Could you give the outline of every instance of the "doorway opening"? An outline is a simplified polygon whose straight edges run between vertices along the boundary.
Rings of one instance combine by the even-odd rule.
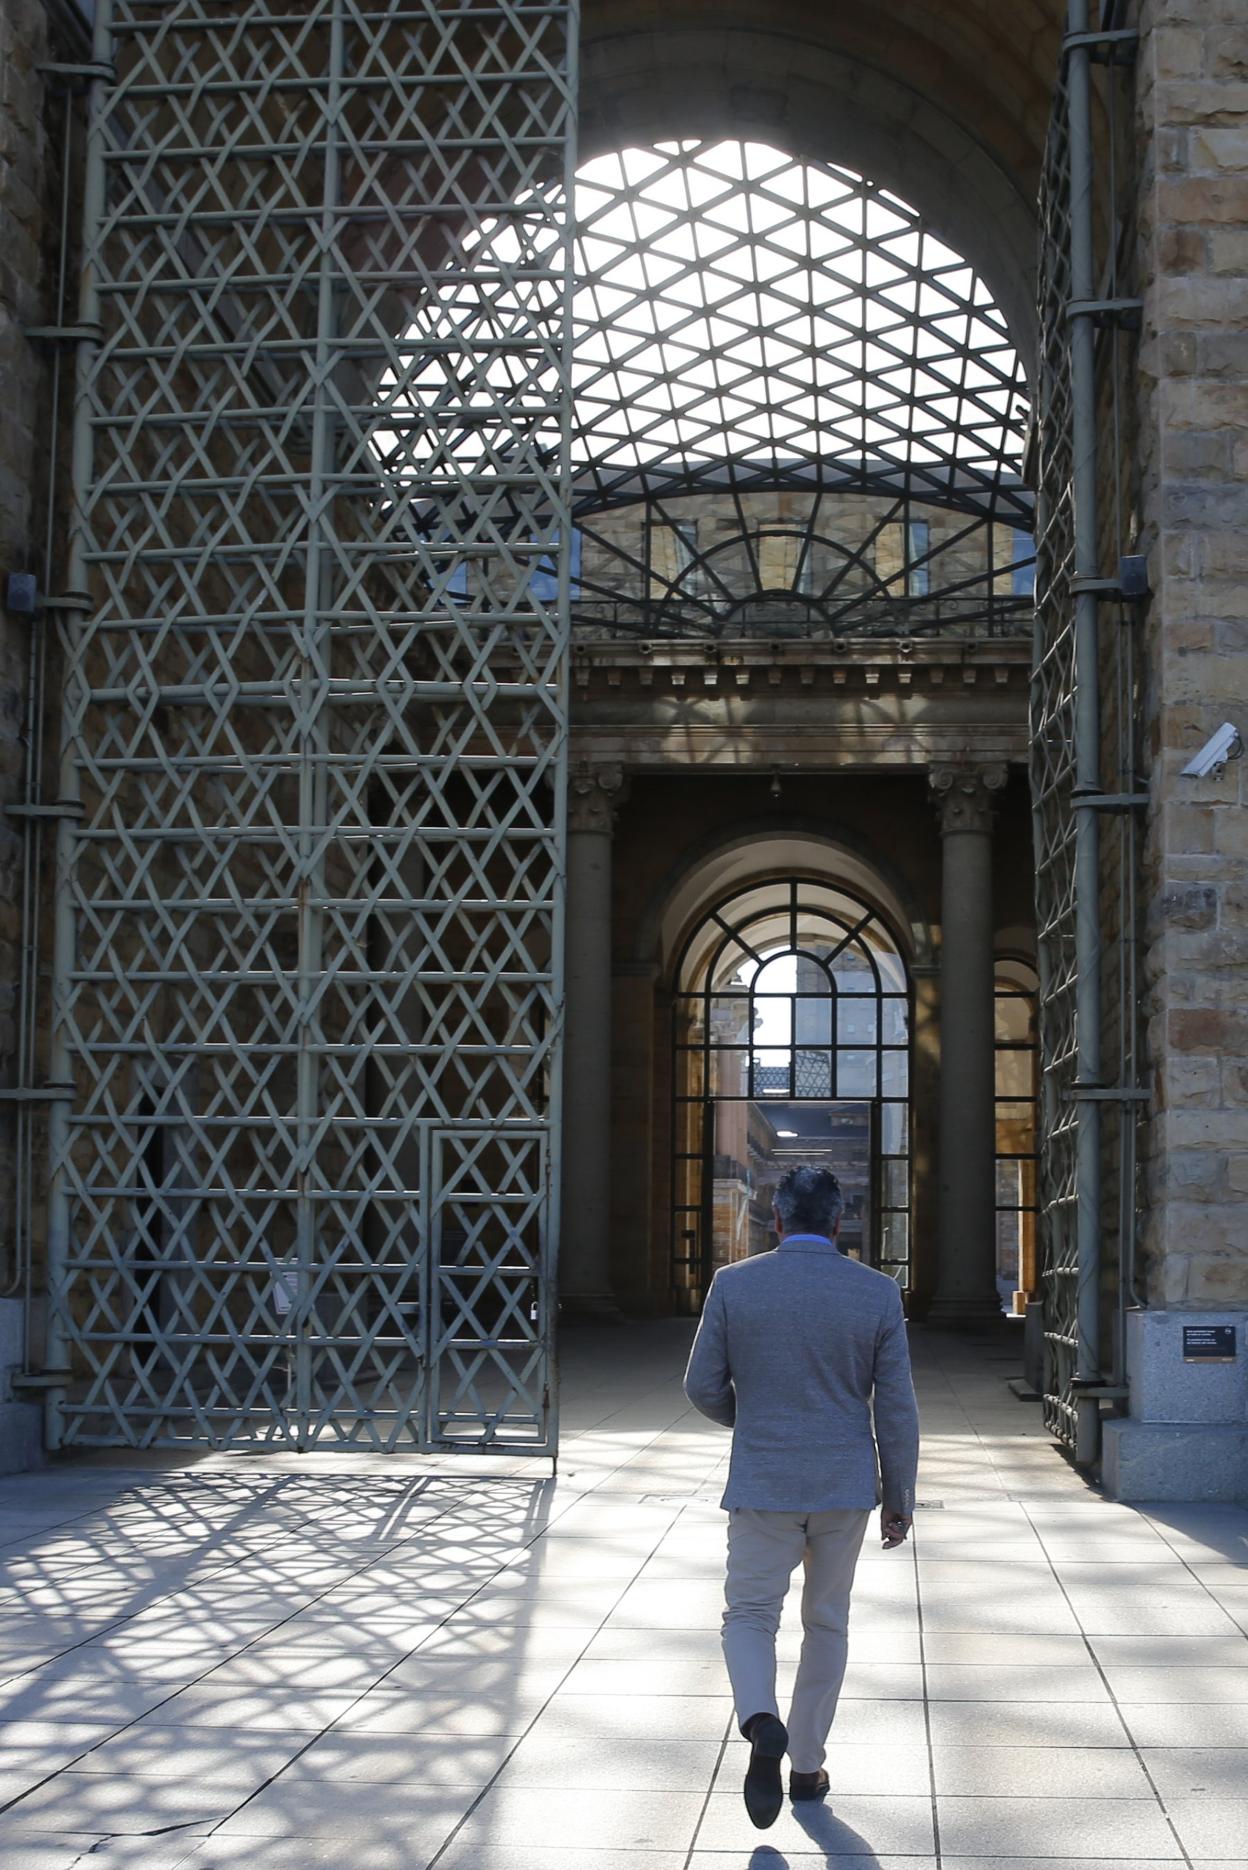
[[[741,886],[704,916],[680,950],[673,1001],[673,1137],[672,1292],[677,1311],[695,1312],[717,1267],[769,1248],[773,1191],[781,1175],[795,1162],[814,1162],[834,1169],[847,1197],[841,1245],[908,1287],[911,1261],[910,1109],[911,983],[898,943],[877,910],[855,893],[826,879],[792,876]]]

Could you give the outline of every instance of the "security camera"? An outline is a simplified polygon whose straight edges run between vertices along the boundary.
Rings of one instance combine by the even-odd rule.
[[[1232,723],[1224,722],[1193,758],[1182,769],[1183,776],[1202,777],[1219,777],[1228,761],[1241,757],[1244,751],[1244,742],[1238,729]]]

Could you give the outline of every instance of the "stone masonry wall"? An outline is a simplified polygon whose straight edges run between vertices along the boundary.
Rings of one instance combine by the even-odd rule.
[[[1241,0],[1145,0],[1138,87],[1141,170],[1140,227],[1145,306],[1140,366],[1140,518],[1154,594],[1145,626],[1150,807],[1144,883],[1148,1045],[1156,1101],[1146,1143],[1143,1267],[1149,1303],[1181,1308],[1248,1305],[1248,760],[1229,765],[1221,778],[1183,779],[1180,768],[1224,719],[1248,733],[1248,163],[1248,13]]]

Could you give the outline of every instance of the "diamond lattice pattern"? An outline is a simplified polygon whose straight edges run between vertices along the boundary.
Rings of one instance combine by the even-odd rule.
[[[70,1241],[56,1303],[76,1371],[61,1423],[67,1441],[345,1442],[549,1447],[548,1093],[557,1071],[566,602],[533,589],[533,552],[558,571],[569,529],[566,427],[571,127],[569,6],[520,0],[307,0],[299,7],[117,0],[96,52],[117,67],[96,126],[103,214],[86,236],[104,336],[90,357],[78,422],[94,458],[79,534],[93,602],[66,642],[66,734],[81,821],[64,846],[76,951],[60,982],[57,1039],[79,1095],[52,1186]],[[403,387],[406,421],[381,464],[377,383],[384,372]],[[403,335],[453,274],[434,342]],[[457,448],[464,428],[490,436],[490,454]],[[470,564],[476,600],[447,603]]]

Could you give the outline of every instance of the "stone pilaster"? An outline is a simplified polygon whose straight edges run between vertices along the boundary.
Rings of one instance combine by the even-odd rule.
[[[937,1184],[938,1238],[936,1290],[928,1316],[934,1321],[952,1324],[976,1322],[1000,1313],[995,1281],[995,1167],[992,828],[996,797],[1005,784],[1006,768],[952,764],[931,769],[929,778],[938,813],[942,842],[939,1138]]]
[[[1181,776],[1181,767],[1225,719],[1248,734],[1248,328],[1242,314],[1248,287],[1248,19],[1240,0],[1145,0],[1138,70],[1139,208],[1144,307],[1139,373],[1139,502],[1153,596],[1144,624],[1150,796],[1144,873],[1144,988],[1152,1106],[1145,1132],[1141,1282],[1149,1305],[1175,1307],[1248,1306],[1248,887],[1248,760],[1201,781]]]
[[[562,1302],[568,1311],[608,1314],[615,1308],[610,1266],[612,918],[612,834],[616,810],[625,796],[625,778],[620,765],[579,763],[569,778],[567,908],[565,955],[566,1019],[564,1047],[562,1144],[563,1164],[559,1285]]]

